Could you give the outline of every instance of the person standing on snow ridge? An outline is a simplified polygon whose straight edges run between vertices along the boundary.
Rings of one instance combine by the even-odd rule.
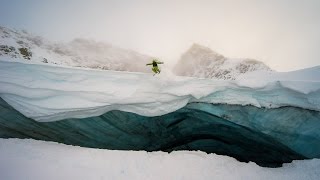
[[[152,63],[151,63],[146,64],[146,66],[150,65],[154,66],[152,67],[152,71],[156,74],[153,75],[158,74],[161,72],[158,66],[158,64],[162,64],[164,63],[157,60],[158,59],[154,59],[153,58]]]

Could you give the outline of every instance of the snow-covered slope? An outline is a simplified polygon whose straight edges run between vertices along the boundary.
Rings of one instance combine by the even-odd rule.
[[[69,118],[80,118],[100,115],[111,110],[119,110],[136,113],[140,115],[149,116],[155,116],[167,114],[183,107],[188,103],[192,102],[219,103],[245,105],[253,105],[257,107],[277,108],[283,106],[291,106],[320,111],[320,68],[311,69],[312,79],[296,80],[294,76],[286,75],[292,79],[281,79],[281,73],[269,72],[273,74],[272,80],[266,81],[259,79],[252,81],[246,78],[243,80],[233,81],[202,79],[184,77],[168,76],[164,73],[159,76],[152,76],[152,74],[106,71],[65,68],[56,66],[34,65],[0,61],[0,96],[12,106],[26,116],[39,121],[51,121]],[[304,74],[309,72],[309,70],[305,70]],[[300,72],[292,72],[295,74]]]
[[[319,168],[320,164],[320,159],[304,160],[299,160],[276,169],[259,167],[254,163],[242,163],[230,157],[193,151],[193,152],[188,151],[174,152],[169,154],[165,152],[156,152],[148,153],[144,151],[115,151],[98,149],[86,148],[55,143],[32,140],[10,139],[0,139],[0,179],[7,180],[11,179],[54,180],[58,179],[63,180],[78,179],[76,180],[114,179],[146,180],[183,179],[191,180],[218,179],[228,180],[239,179],[251,180],[255,179],[264,180],[318,180],[320,176]]]
[[[217,53],[206,47],[202,46],[198,44],[193,44],[190,49],[183,54],[173,70],[175,74],[185,76],[190,76],[204,78],[227,79],[235,80],[240,74],[246,74],[244,73],[260,70],[271,71],[271,69],[262,62],[250,59],[230,59],[223,56]]]
[[[39,36],[34,35],[24,31],[20,31],[7,28],[0,26],[0,59],[8,61],[19,60],[28,60],[35,63],[45,63],[62,65],[80,67],[96,68],[101,69],[124,71],[144,72],[148,72],[151,70],[144,65],[152,60],[152,57],[140,54],[136,52],[115,47],[109,44],[97,42],[91,40],[81,39],[76,39],[68,43],[53,43]]]

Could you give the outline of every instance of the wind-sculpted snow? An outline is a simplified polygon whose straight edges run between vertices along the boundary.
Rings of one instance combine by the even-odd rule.
[[[68,118],[81,118],[97,116],[113,110],[117,110],[135,113],[144,116],[158,116],[173,112],[185,106],[189,103],[196,102],[219,104],[252,105],[257,107],[274,108],[286,106],[290,106],[319,111],[320,109],[320,82],[313,79],[309,82],[307,79],[296,81],[293,79],[272,80],[264,81],[263,78],[255,80],[254,83],[249,79],[245,79],[236,81],[228,81],[179,77],[174,76],[164,73],[159,76],[152,76],[152,74],[136,73],[68,68],[64,68],[55,66],[35,65],[0,61],[0,97],[20,112],[27,117],[43,122],[60,120]],[[320,71],[318,67],[313,73],[315,77],[320,77]]]

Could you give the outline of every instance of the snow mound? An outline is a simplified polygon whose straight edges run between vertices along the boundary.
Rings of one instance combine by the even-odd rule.
[[[252,105],[257,107],[274,108],[285,106],[291,106],[320,111],[320,72],[318,68],[314,69],[312,73],[317,79],[295,81],[293,76],[290,80],[282,81],[275,73],[272,81],[265,81],[263,85],[258,78],[255,82],[260,83],[258,88],[255,83],[243,80],[231,81],[192,78],[186,77],[169,78],[150,74],[127,72],[106,71],[92,70],[76,68],[65,68],[56,66],[36,65],[0,61],[0,97],[27,117],[40,121],[52,121],[70,118],[82,118],[86,117],[97,116],[112,110],[118,110],[135,113],[145,116],[157,116],[167,114],[183,107],[188,103],[193,102],[236,104],[241,105]]]
[[[198,151],[187,151],[173,152],[169,154],[164,152],[154,152],[150,153],[143,151],[122,151],[95,149],[66,145],[50,142],[39,141],[28,139],[0,139],[0,179],[23,179],[44,180],[59,179],[63,180],[78,179],[129,179],[133,180],[180,179],[195,179],[199,180],[204,179],[253,179],[268,180],[272,179],[287,180],[298,180],[302,179],[315,180],[320,179],[320,174],[319,169],[320,163],[319,159],[293,161],[292,163],[284,164],[283,167],[274,169],[260,167],[254,163],[242,163],[230,157],[213,154],[208,154]]]
[[[227,58],[217,53],[206,47],[202,46],[198,44],[193,44],[188,51],[183,54],[177,64],[174,68],[174,73],[178,75],[205,78],[226,79],[230,79],[235,80],[240,74],[244,74],[250,72],[260,70],[271,71],[271,69],[263,63],[259,61],[251,59],[233,59]]]

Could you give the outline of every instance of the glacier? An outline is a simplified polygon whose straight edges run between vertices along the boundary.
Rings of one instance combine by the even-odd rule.
[[[258,107],[273,108],[288,106],[298,107],[318,111],[320,110],[320,82],[313,79],[308,80],[309,76],[297,81],[279,75],[279,79],[274,75],[272,82],[266,75],[253,81],[249,74],[235,81],[204,79],[174,76],[168,73],[163,73],[158,76],[142,73],[109,71],[85,69],[79,68],[71,68],[63,67],[0,61],[0,90],[1,98],[27,117],[43,122],[60,120],[68,118],[83,118],[93,116],[97,116],[112,110],[119,110],[134,113],[145,116],[160,116],[177,110],[189,103],[197,102],[218,104],[251,105]],[[314,69],[313,77],[320,77],[315,74],[320,72],[320,67]],[[259,75],[253,74],[255,77]]]
[[[231,156],[241,161],[252,161],[262,166],[277,167],[292,160],[301,159],[320,158],[320,67],[286,73],[270,72],[255,72],[241,76],[237,81],[204,79],[174,76],[169,73],[163,73],[158,76],[152,76],[152,74],[95,70],[0,61],[0,138],[31,138],[87,147],[126,150],[166,151],[181,150],[199,150],[209,153],[214,153]]]

